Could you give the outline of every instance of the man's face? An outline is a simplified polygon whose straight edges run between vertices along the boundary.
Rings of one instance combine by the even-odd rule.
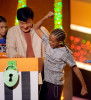
[[[22,21],[19,20],[19,25],[21,30],[26,33],[29,32],[32,27],[33,23],[33,20],[30,18],[28,18],[28,20],[26,22]]]

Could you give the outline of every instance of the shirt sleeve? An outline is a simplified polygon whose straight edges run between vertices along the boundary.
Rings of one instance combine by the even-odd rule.
[[[68,52],[63,55],[65,56],[62,56],[63,61],[67,63],[70,67],[74,67],[72,66],[76,65],[75,61],[71,52]]]
[[[42,41],[42,50],[41,48],[42,52],[42,57],[45,57],[45,51],[46,51],[44,43]],[[41,26],[41,29],[44,33],[45,34],[48,36],[49,36],[49,32],[45,27]]]
[[[44,42],[45,48],[47,46],[49,41],[49,37],[47,35],[43,34],[42,39],[43,44]]]

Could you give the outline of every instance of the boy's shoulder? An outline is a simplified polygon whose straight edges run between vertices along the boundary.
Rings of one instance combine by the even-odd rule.
[[[62,56],[66,56],[72,54],[72,51],[66,46],[67,47],[60,48],[60,52],[59,52]]]
[[[67,47],[65,47],[65,49],[62,56],[64,57],[62,58],[70,58],[73,54],[71,50]]]
[[[56,48],[55,51],[56,55],[60,57],[61,56],[65,54],[66,54],[66,48],[64,47],[60,48]]]

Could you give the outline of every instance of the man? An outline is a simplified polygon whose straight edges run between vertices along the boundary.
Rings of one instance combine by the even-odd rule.
[[[16,58],[31,57],[44,57],[45,50],[43,44],[42,45],[42,40],[40,38],[36,33],[33,28],[34,24],[33,26],[33,22],[34,14],[31,8],[27,7],[23,8],[18,9],[17,13],[17,17],[19,21],[19,25],[14,26],[9,29],[7,33],[6,44],[7,49],[6,51],[9,58]],[[26,85],[24,83],[23,88],[24,88],[26,89],[23,91],[27,91],[23,96],[24,99],[25,97],[25,100],[31,100],[29,98],[30,92],[29,88],[25,88],[29,85],[28,83],[30,82],[28,78],[25,77],[29,77],[30,73],[28,72],[23,72],[22,75],[23,76],[22,79],[23,80],[26,82],[27,82]],[[47,30],[43,27],[41,27],[41,30],[48,35],[49,34]],[[39,74],[39,84],[41,84],[42,83],[41,74],[40,72]],[[26,98],[27,96],[27,99]]]
[[[23,8],[18,9],[17,13],[17,17],[19,21],[19,25],[14,26],[9,29],[7,35],[6,43],[7,49],[7,51],[6,51],[9,58],[15,58],[30,57],[43,57],[44,55],[44,47],[41,41],[40,37],[38,37],[38,36],[34,30],[33,27],[33,22],[34,14],[31,8],[27,7]],[[48,31],[43,27],[41,27],[41,29],[44,33],[48,34]]]

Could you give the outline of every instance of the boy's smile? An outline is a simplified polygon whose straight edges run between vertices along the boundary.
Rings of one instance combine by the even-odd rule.
[[[21,21],[19,19],[19,25],[22,31],[26,33],[29,32],[30,32],[31,29],[33,24],[33,20],[30,18],[28,18],[27,22]]]
[[[49,43],[51,47],[51,48],[55,49],[53,48],[59,48],[60,46],[60,42],[56,39],[56,35],[55,37],[52,33],[49,37]]]

